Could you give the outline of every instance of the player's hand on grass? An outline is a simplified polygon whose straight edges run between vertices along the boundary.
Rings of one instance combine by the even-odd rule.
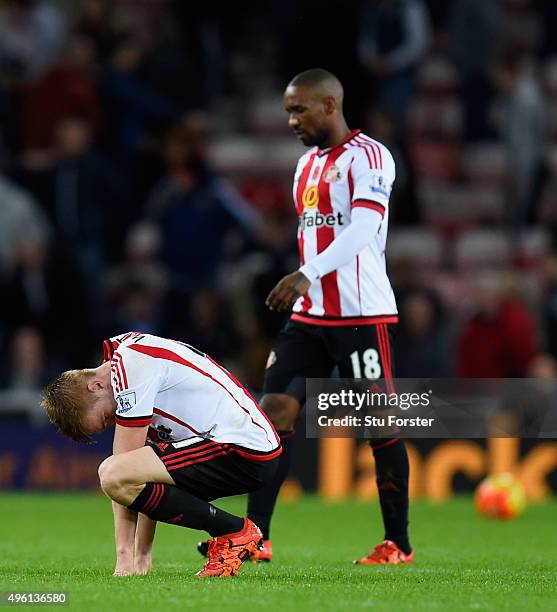
[[[134,574],[134,562],[133,555],[132,554],[128,555],[117,555],[116,566],[112,576],[129,576]]]
[[[151,555],[137,557],[133,560],[127,560],[124,562],[121,561],[117,562],[113,575],[114,576],[148,575],[151,571],[152,567],[152,559]]]
[[[284,277],[272,290],[269,294],[266,300],[267,307],[272,311],[283,312],[291,309],[296,300],[307,292],[311,284],[310,282],[302,272],[297,271]]]
[[[134,573],[137,575],[147,575],[151,572],[152,566],[152,557],[149,553],[149,555],[136,555],[134,562]]]
[[[113,576],[117,577],[124,576],[130,576],[134,574],[134,570],[133,563],[130,567],[126,567],[118,566],[114,569]]]

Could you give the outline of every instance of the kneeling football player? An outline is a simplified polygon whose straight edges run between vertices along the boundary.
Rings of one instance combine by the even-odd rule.
[[[63,372],[44,391],[43,404],[51,421],[65,434],[77,441],[90,442],[90,436],[115,425],[113,452],[99,467],[100,484],[107,496],[113,500],[116,547],[116,575],[145,574],[151,570],[151,552],[157,520],[207,532],[214,538],[209,543],[208,560],[198,576],[235,576],[243,561],[254,555],[262,541],[261,531],[251,520],[233,515],[209,503],[217,498],[255,491],[272,479],[282,449],[276,431],[252,397],[231,374],[205,354],[183,343],[146,334],[131,332],[104,342],[104,363],[97,368]]]

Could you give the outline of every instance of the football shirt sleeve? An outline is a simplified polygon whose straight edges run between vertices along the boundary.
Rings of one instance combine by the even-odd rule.
[[[367,208],[375,211],[384,217],[388,204],[396,174],[394,160],[386,148],[377,148],[370,152],[362,149],[360,154],[355,157],[350,170],[353,182],[352,208]],[[376,151],[374,159],[370,156]]]
[[[115,415],[117,424],[127,427],[143,427],[151,423],[156,396],[162,386],[163,372],[160,363],[155,360],[136,355],[122,347],[114,352],[111,362],[111,381],[116,403],[116,410]]]

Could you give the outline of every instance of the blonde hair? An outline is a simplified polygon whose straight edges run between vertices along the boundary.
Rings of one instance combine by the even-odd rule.
[[[93,375],[93,370],[85,369],[81,370],[72,370],[63,372],[44,389],[41,405],[46,411],[50,421],[57,426],[63,434],[78,442],[91,442],[91,438],[83,429],[83,421],[84,409],[88,401],[92,399],[87,389],[87,382]]]

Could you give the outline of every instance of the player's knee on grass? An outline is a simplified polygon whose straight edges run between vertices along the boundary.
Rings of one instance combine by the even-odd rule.
[[[297,418],[300,411],[300,404],[298,400],[291,396],[283,394],[266,394],[261,401],[261,406],[271,422],[272,422],[277,431],[282,432],[287,432],[293,430]]]

